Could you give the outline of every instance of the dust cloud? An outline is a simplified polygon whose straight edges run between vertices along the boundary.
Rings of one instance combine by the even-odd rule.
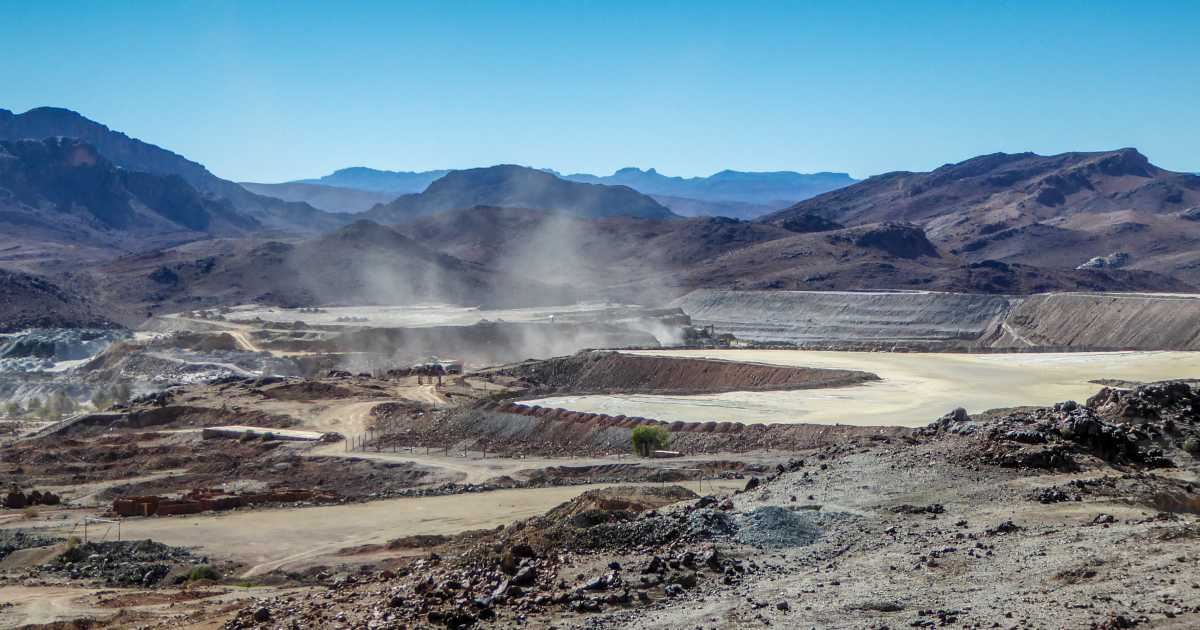
[[[639,246],[625,230],[605,231],[600,222],[554,213],[476,208],[484,220],[494,220],[494,227],[475,229],[464,239],[445,244],[446,252],[432,252],[425,243],[403,236],[404,225],[396,230],[371,224],[356,224],[353,239],[342,251],[292,260],[300,281],[314,305],[383,306],[422,308],[437,304],[513,309],[558,306],[569,312],[573,304],[590,303],[655,307],[672,297],[666,289],[649,280],[661,274],[649,255],[635,269],[615,264]],[[382,362],[363,356],[347,359],[347,369],[371,371],[432,355],[476,358],[481,363],[559,356],[587,348],[678,344],[683,334],[677,327],[648,317],[628,316],[560,321],[549,315],[535,325],[514,325],[499,319],[470,326],[446,326],[439,332],[409,329],[404,338],[378,338],[369,349],[345,335],[337,350],[390,357]],[[363,326],[379,326],[365,320]]]

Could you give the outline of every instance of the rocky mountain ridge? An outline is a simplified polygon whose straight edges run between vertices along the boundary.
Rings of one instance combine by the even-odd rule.
[[[1158,168],[1134,148],[1112,151],[1041,156],[1032,153],[984,155],[924,173],[892,172],[804,201],[760,219],[779,226],[803,216],[814,215],[849,226],[888,221],[908,221],[921,226],[935,244],[972,262],[991,260],[1073,270],[1094,258],[1127,252],[1123,267],[1171,275],[1193,284],[1200,279],[1200,224],[1195,219],[1200,209],[1200,177]]]
[[[565,179],[581,182],[628,186],[646,194],[680,197],[708,201],[740,202],[764,205],[775,205],[789,200],[797,201],[856,183],[848,174],[831,172],[803,173],[788,171],[764,172],[750,172],[724,170],[707,177],[684,177],[663,175],[653,168],[643,170],[632,166],[616,170],[612,175],[602,176],[580,173],[564,175]]]
[[[176,175],[205,195],[229,201],[237,211],[245,214],[267,228],[310,233],[335,229],[345,223],[343,219],[318,210],[307,203],[284,201],[253,193],[233,182],[217,177],[200,164],[173,152],[119,132],[69,109],[50,107],[39,107],[20,114],[0,109],[0,139],[9,141],[58,137],[78,138],[93,146],[99,154],[122,169],[160,175]]]
[[[237,212],[227,200],[202,195],[178,175],[159,175],[119,168],[99,153],[96,148],[78,138],[53,137],[40,140],[0,141],[0,225],[5,225],[10,236],[34,233],[47,240],[122,246],[136,239],[166,235],[182,238],[198,238],[208,234],[232,235],[260,229],[261,225],[253,218]]]
[[[422,193],[404,195],[387,204],[379,205],[364,213],[363,217],[383,223],[396,223],[414,217],[481,205],[520,208],[532,208],[581,217],[598,218],[621,216],[656,219],[670,219],[676,216],[655,200],[628,187],[578,183],[565,180],[543,171],[515,165],[499,165],[490,167],[453,171],[431,183]]]

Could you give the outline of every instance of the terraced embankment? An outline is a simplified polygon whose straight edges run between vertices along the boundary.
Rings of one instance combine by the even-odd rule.
[[[1046,294],[1031,296],[1020,301],[1007,315],[1000,335],[990,343],[994,347],[1052,347],[1154,350],[1200,350],[1200,296],[1187,295],[1097,294]]]
[[[647,394],[699,394],[738,391],[770,391],[851,386],[879,379],[875,374],[853,370],[785,366],[714,359],[635,355],[612,352],[585,352],[542,361],[531,361],[499,369],[497,373],[519,379],[531,385],[531,393],[543,394],[554,393],[588,394],[599,393]]]
[[[740,339],[761,342],[783,342],[811,348],[844,349],[985,350],[1200,350],[1200,295],[1165,294],[1060,293],[1019,296],[910,292],[860,292],[731,291],[697,290],[678,299],[675,304],[692,317],[696,326],[712,326],[717,333],[731,333]]]

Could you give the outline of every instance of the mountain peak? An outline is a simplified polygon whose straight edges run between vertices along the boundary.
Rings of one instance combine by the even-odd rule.
[[[423,193],[402,196],[389,204],[378,206],[370,211],[372,217],[384,222],[396,222],[417,216],[482,205],[512,208],[525,208],[593,218],[619,216],[666,219],[676,216],[653,199],[628,187],[576,182],[558,177],[542,170],[513,164],[502,164],[494,166],[452,171],[429,185]]]
[[[645,194],[715,203],[729,202],[776,207],[784,207],[787,203],[805,199],[827,191],[853,184],[856,180],[843,173],[827,173],[805,174],[787,171],[767,172],[745,172],[726,169],[707,177],[684,177],[663,175],[653,168],[644,170],[634,167],[626,167],[615,171],[613,175],[601,177],[585,174],[568,174],[567,179],[581,182],[629,186]]]
[[[639,167],[624,167],[614,171],[613,177],[637,175],[659,175],[659,174],[654,167],[644,170],[640,169]]]
[[[32,109],[16,116],[9,112],[0,116],[0,140],[43,139],[53,137],[77,138],[94,147],[94,151],[122,170],[166,177],[179,177],[202,196],[226,200],[239,212],[246,213],[242,218],[233,220],[240,225],[261,224],[273,228],[305,230],[341,224],[340,220],[333,219],[304,203],[287,203],[272,198],[254,194],[237,184],[220,178],[208,171],[204,166],[181,155],[114,130],[75,111],[65,108],[44,106]]]

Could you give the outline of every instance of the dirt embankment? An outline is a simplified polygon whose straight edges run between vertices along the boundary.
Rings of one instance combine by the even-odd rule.
[[[1013,308],[1006,318],[1001,333],[990,345],[997,347],[1062,347],[1108,349],[1165,350],[1200,350],[1200,296],[1179,295],[1101,294],[1047,294],[1028,297]]]
[[[664,422],[647,418],[585,413],[507,403],[494,404],[432,413],[418,412],[387,404],[375,408],[374,430],[383,435],[373,443],[379,447],[423,447],[477,450],[508,456],[528,455],[551,456],[602,456],[629,452],[633,427],[654,424],[667,429],[670,435],[668,448],[690,455],[761,450],[798,450],[828,446],[891,440],[909,435],[913,430],[900,427],[861,427],[844,425],[766,424],[747,425],[735,422]]]
[[[782,342],[806,348],[847,349],[974,351],[1005,350],[1043,351],[1092,350],[1200,350],[1200,295],[1112,293],[1058,293],[1018,296],[907,292],[716,291],[699,289],[675,301],[700,326],[712,326],[717,333],[731,333],[740,339],[763,343]]]
[[[141,406],[120,414],[103,413],[89,415],[63,429],[60,435],[83,439],[115,429],[180,429],[209,427],[238,422],[264,428],[288,428],[298,424],[297,420],[288,416],[244,409],[234,410],[186,404],[173,404],[160,407]]]
[[[1004,296],[909,292],[727,291],[698,290],[681,297],[676,303],[700,326],[714,326],[716,333],[731,333],[740,339],[761,342],[785,342],[807,347],[823,347],[862,344],[971,344],[997,327],[1016,299]]]
[[[542,395],[548,393],[598,394],[631,393],[684,395],[744,391],[764,391],[848,386],[879,379],[875,374],[850,370],[791,367],[708,359],[645,356],[606,352],[588,352],[536,362],[528,362],[502,369],[497,372],[531,384],[531,393]]]

